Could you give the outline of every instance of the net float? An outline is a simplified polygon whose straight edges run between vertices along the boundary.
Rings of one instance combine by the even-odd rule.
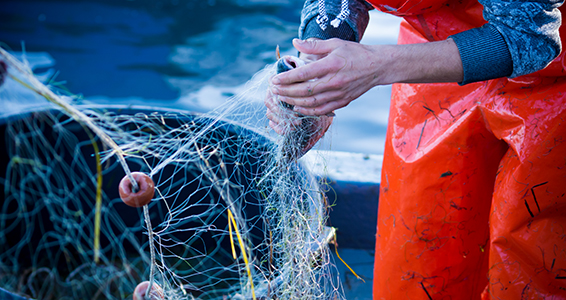
[[[128,175],[125,176],[121,181],[119,185],[119,191],[120,197],[125,204],[131,207],[142,207],[148,204],[152,199],[154,195],[155,189],[154,181],[146,174],[141,172],[132,172],[131,175],[138,184],[138,190],[133,192],[132,188],[132,184]]]
[[[148,291],[149,283],[150,285],[149,281],[144,281],[137,285],[134,291],[133,296],[133,300],[163,300],[164,298],[164,294],[163,290],[158,284],[154,283],[150,291]]]

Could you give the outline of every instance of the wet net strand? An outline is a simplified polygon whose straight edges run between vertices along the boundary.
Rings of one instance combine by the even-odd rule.
[[[284,139],[268,136],[262,99],[269,77],[276,71],[271,65],[255,78],[245,92],[233,97],[222,107],[207,114],[192,114],[141,109],[109,109],[92,105],[75,106],[41,83],[27,67],[0,48],[1,57],[6,63],[9,76],[0,88],[0,97],[14,99],[25,96],[13,92],[12,85],[26,86],[55,105],[51,108],[39,109],[1,120],[0,131],[7,147],[2,159],[3,177],[0,181],[3,191],[0,215],[0,286],[15,293],[39,299],[127,299],[142,280],[160,285],[165,299],[341,299],[341,288],[333,275],[328,244],[334,232],[325,226],[327,214],[323,195],[316,180],[293,158],[283,158],[282,149],[293,147],[298,154],[302,145],[282,145]],[[120,179],[131,174],[131,170],[146,173],[155,183],[155,198],[143,208],[132,208],[122,202],[117,193]]]

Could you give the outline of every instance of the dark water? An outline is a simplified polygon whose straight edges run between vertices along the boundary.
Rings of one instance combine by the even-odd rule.
[[[290,42],[297,34],[303,0],[98,0],[70,0],[52,1],[4,0],[0,6],[0,45],[16,54],[23,53],[40,78],[53,86],[60,86],[73,95],[78,95],[93,102],[103,103],[140,104],[200,111],[206,111],[219,105],[261,69],[275,61],[275,46],[280,45],[282,54],[296,54]],[[381,87],[373,90],[343,110],[339,110],[325,147],[336,150],[371,153],[381,153],[383,145],[390,87]],[[398,21],[372,12],[372,21],[364,39],[368,43],[395,43]],[[0,100],[0,114],[12,110],[20,104]]]
[[[6,48],[21,52],[23,43],[27,52],[48,52],[56,63],[54,67],[60,72],[54,80],[64,80],[68,89],[73,93],[80,93],[87,97],[103,95],[110,98],[131,97],[165,100],[175,100],[186,90],[195,90],[205,84],[222,85],[237,85],[244,82],[265,65],[275,60],[275,47],[278,43],[284,51],[289,48],[291,39],[295,37],[302,1],[227,1],[135,0],[38,1],[19,0],[2,2],[0,10],[0,39]]]

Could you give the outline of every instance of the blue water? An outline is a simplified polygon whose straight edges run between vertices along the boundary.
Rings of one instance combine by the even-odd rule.
[[[0,45],[17,54],[25,53],[25,57],[41,79],[55,86],[64,87],[71,95],[78,95],[92,102],[106,104],[143,104],[204,112],[218,106],[235,93],[258,71],[275,61],[275,46],[279,45],[283,54],[296,54],[290,43],[297,33],[303,0],[191,0],[81,0],[40,1],[20,0],[4,0],[0,6]],[[324,141],[325,147],[333,150],[380,154],[383,150],[389,103],[390,85],[373,89],[344,109],[337,111],[335,121]],[[362,42],[368,44],[392,44],[396,42],[399,19],[372,11],[370,25]],[[13,101],[0,99],[0,115],[35,105],[38,100],[20,99]]]

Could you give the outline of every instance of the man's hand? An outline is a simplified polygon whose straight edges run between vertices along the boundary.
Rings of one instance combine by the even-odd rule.
[[[375,86],[401,82],[407,83],[460,82],[463,78],[463,69],[458,49],[454,42],[450,39],[444,41],[407,45],[364,45],[339,39],[303,41],[296,39],[292,43],[302,54],[320,58],[309,64],[274,76],[271,81],[271,92],[281,100],[294,106],[295,111],[304,115],[325,115],[337,109],[344,107],[370,89]]]
[[[325,115],[350,103],[375,85],[375,80],[372,69],[365,65],[376,55],[371,48],[357,43],[334,39],[325,41],[321,40],[311,40],[303,41],[296,39],[293,42],[296,48],[303,54],[310,57],[315,56],[319,59],[305,66],[278,75],[272,78],[272,93],[279,96],[280,100],[295,106],[295,111],[306,115]]]

